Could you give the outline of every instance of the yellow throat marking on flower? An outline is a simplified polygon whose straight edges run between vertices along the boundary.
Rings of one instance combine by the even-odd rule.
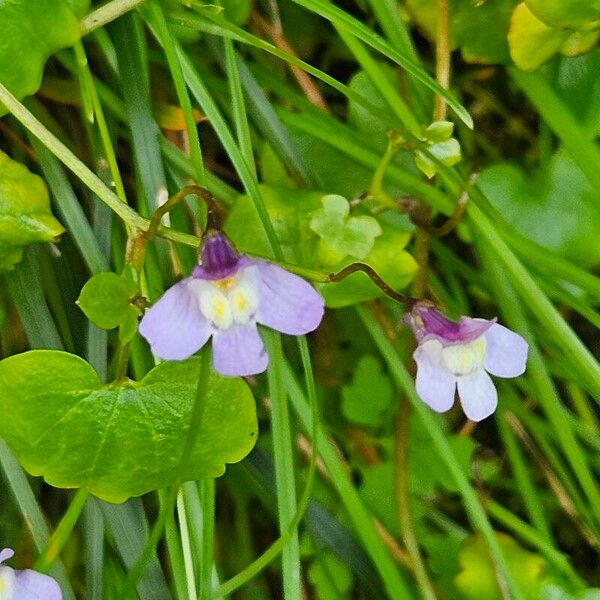
[[[448,346],[442,349],[442,360],[446,368],[455,375],[459,376],[468,374],[482,366],[486,352],[486,339],[482,336],[468,343]]]

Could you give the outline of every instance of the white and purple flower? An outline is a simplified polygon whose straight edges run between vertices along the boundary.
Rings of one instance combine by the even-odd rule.
[[[261,324],[285,334],[302,335],[315,330],[321,322],[324,311],[324,301],[317,291],[303,279],[268,261],[254,259],[238,254],[225,235],[216,231],[209,231],[204,238],[199,263],[190,276],[171,287],[145,314],[139,326],[140,333],[148,341],[155,356],[167,360],[183,360],[191,356],[213,337],[213,366],[218,373],[228,376],[245,376],[264,372],[268,363],[268,357],[256,324]]]
[[[418,346],[413,355],[417,365],[416,390],[421,399],[437,412],[446,412],[453,406],[456,388],[464,412],[469,419],[478,422],[488,417],[495,411],[497,404],[497,392],[489,374],[504,378],[516,377],[524,373],[526,366],[528,344],[522,337],[492,320],[473,318],[463,316],[456,322],[449,320],[427,303],[417,303],[406,319],[414,331]]]
[[[3,564],[7,560],[14,556],[14,550],[7,548],[0,551],[0,600],[62,600],[62,593],[59,586],[55,580],[49,576],[29,569],[23,570],[16,570]]]

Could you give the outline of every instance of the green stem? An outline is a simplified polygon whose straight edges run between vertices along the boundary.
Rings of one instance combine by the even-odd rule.
[[[89,495],[86,490],[80,488],[76,493],[67,510],[56,529],[48,541],[47,545],[38,558],[35,564],[34,569],[43,573],[47,573],[57,559],[64,546],[69,539],[70,535],[82,512]]]
[[[203,479],[200,484],[202,515],[202,534],[201,539],[202,545],[202,549],[200,571],[200,600],[209,600],[213,597],[212,590],[212,577],[214,558],[215,511],[215,483],[214,479]]]
[[[289,417],[288,396],[283,383],[282,372],[283,358],[280,335],[269,332],[267,339],[268,351],[270,359],[268,373],[269,389],[272,408],[271,417],[277,493],[280,533],[285,533],[288,527],[293,520],[297,509],[296,504],[296,498],[293,455],[293,441]],[[282,557],[283,567],[283,587],[286,600],[299,600],[302,596],[301,587],[299,541],[296,531],[284,548]]]
[[[82,37],[106,25],[121,16],[143,4],[144,0],[112,0],[86,16],[82,20],[80,24],[81,32]]]

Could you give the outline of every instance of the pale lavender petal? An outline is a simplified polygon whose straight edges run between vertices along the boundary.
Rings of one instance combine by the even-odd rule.
[[[413,356],[417,364],[416,387],[417,395],[434,410],[438,412],[447,412],[453,405],[456,386],[456,379],[454,375],[442,367],[438,366],[423,346],[419,346],[415,351]]]
[[[32,570],[27,569],[22,571],[16,571],[16,579],[14,591],[14,598],[20,600],[62,600],[62,592],[57,582],[49,576]]]
[[[484,334],[486,341],[486,353],[484,363],[485,369],[490,373],[497,376],[506,378],[517,377],[525,372],[528,350],[528,344],[522,337],[502,325],[495,324]]]
[[[211,329],[199,310],[198,301],[187,285],[193,278],[187,278],[173,286],[146,312],[139,326],[139,332],[149,342],[153,353],[156,357],[167,360],[183,360],[189,357],[202,347],[210,337]]]
[[[472,421],[478,422],[490,416],[495,410],[497,406],[497,391],[489,375],[482,369],[478,369],[467,375],[456,378],[459,398],[465,415]]]
[[[246,376],[261,373],[266,370],[268,362],[268,356],[255,324],[235,325],[228,329],[215,331],[213,338],[213,365],[216,372],[226,376]]]
[[[307,282],[303,279],[274,264],[263,261],[256,261],[260,274],[260,303],[256,316],[257,321],[277,331],[291,335],[303,335],[316,329],[322,320],[324,312],[324,300],[316,290]]]
[[[6,548],[0,551],[0,564],[8,560],[14,556],[14,550],[13,550],[9,548]]]

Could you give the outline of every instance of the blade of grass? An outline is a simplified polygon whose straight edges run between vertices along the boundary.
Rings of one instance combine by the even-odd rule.
[[[473,128],[473,121],[467,110],[449,93],[443,88],[421,67],[405,54],[399,52],[391,46],[380,36],[343,10],[328,1],[322,0],[294,0],[294,2],[320,15],[331,22],[336,26],[345,30],[366,44],[379,52],[402,67],[412,76],[440,96],[443,97],[459,118],[471,129]]]
[[[395,600],[407,600],[413,598],[412,593],[377,533],[372,515],[368,512],[333,447],[328,440],[321,424],[316,438],[311,440],[316,446],[320,457],[323,461],[331,477],[332,482],[338,493],[354,526],[356,534],[360,539],[365,550],[370,557],[385,587],[390,599]],[[286,363],[284,371],[285,386],[288,391],[291,404],[307,434],[311,435],[311,426],[312,416],[310,407],[290,367]]]
[[[288,396],[284,384],[282,372],[283,356],[280,336],[269,331],[265,337],[269,358],[268,377],[270,398],[272,407],[271,416],[273,443],[273,451],[275,466],[280,534],[284,533],[293,519],[297,509],[296,496],[296,484],[294,475],[293,446],[288,403]],[[286,600],[299,600],[302,596],[301,585],[299,539],[297,533],[290,538],[282,551],[283,575],[283,589]]]

